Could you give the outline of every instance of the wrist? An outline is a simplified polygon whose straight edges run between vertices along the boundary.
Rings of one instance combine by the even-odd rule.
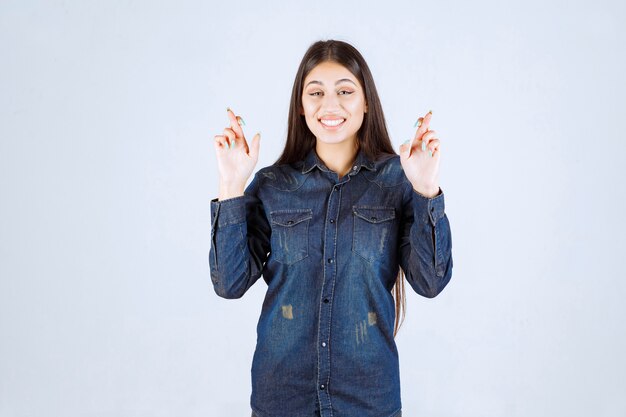
[[[244,196],[245,185],[239,184],[234,184],[220,183],[219,188],[219,193],[218,200],[223,200],[240,196]]]
[[[416,187],[414,186],[413,188],[415,192],[416,192],[427,198],[433,198],[439,195],[440,187]]]

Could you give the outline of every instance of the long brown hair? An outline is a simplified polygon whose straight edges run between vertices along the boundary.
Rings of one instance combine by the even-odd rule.
[[[316,138],[307,126],[304,115],[301,116],[303,84],[306,77],[313,68],[324,62],[332,62],[342,65],[352,73],[360,82],[364,92],[368,110],[364,115],[363,123],[357,133],[358,147],[362,149],[367,156],[373,160],[384,154],[392,154],[397,155],[392,146],[386,126],[384,115],[380,101],[371,72],[363,57],[355,47],[343,41],[331,40],[324,41],[320,40],[315,42],[309,47],[301,61],[293,84],[288,119],[288,132],[285,147],[275,164],[290,164],[303,159],[316,144]],[[392,290],[395,300],[395,308],[396,318],[394,328],[394,338],[404,320],[406,306],[404,280],[404,272],[400,266],[396,281]],[[402,320],[398,319],[402,313]]]

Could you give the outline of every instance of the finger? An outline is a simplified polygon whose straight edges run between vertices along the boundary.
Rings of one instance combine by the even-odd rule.
[[[440,143],[439,139],[435,138],[430,140],[426,147],[426,149],[431,151],[432,152],[436,151],[434,150],[440,147]]]
[[[225,136],[223,135],[215,135],[214,138],[214,140],[218,148],[223,149],[224,149],[228,148],[228,144]]]
[[[426,150],[427,146],[428,148],[429,143],[432,139],[436,138],[437,133],[433,130],[427,130],[424,134],[421,139],[421,150]]]
[[[244,136],[243,131],[240,124],[240,119],[243,120],[238,116],[236,116],[230,108],[227,108],[227,112],[232,130],[235,132],[238,137],[242,137]]]
[[[430,141],[428,148],[427,148],[430,155],[432,157],[436,156],[440,154],[440,141],[437,139],[435,139]]]
[[[236,135],[234,131],[230,128],[226,128],[223,130],[224,136],[226,136],[227,137],[230,148],[232,148],[236,146]]]
[[[428,130],[431,118],[432,118],[432,113],[430,110],[422,119],[421,123],[415,134],[414,139],[415,139],[419,140],[424,133]]]
[[[417,148],[418,142],[426,131],[428,131],[430,120],[432,116],[432,111],[429,111],[424,117],[420,117],[418,120],[419,127],[418,128],[411,143],[411,147],[409,150],[409,156],[412,154],[413,150]]]
[[[260,132],[258,132],[253,138],[248,152],[251,157],[255,160],[259,159],[258,158],[260,146]]]
[[[411,147],[410,154],[411,154],[420,150],[424,151],[426,149],[425,147],[427,143],[426,141],[425,141],[427,132],[419,138],[413,138],[411,143]]]
[[[400,155],[401,159],[405,159],[409,157],[410,155],[412,140],[408,140],[406,141],[400,145],[399,149],[400,151]]]
[[[422,137],[422,141],[428,142],[431,139],[436,137],[437,133],[436,131],[432,130],[427,130]]]
[[[412,139],[411,138],[410,143],[408,149],[408,153],[407,157],[410,156],[415,145],[416,139],[418,139],[417,132],[416,130],[416,133]],[[418,123],[421,128],[421,124],[423,123],[423,117],[420,117],[416,123],[417,125]],[[419,132],[419,127],[418,130]]]

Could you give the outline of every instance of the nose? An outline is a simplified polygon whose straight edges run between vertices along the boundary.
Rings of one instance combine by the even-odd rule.
[[[334,111],[338,111],[340,108],[340,101],[336,94],[325,94],[322,101],[322,106],[321,106],[324,113],[333,113]]]

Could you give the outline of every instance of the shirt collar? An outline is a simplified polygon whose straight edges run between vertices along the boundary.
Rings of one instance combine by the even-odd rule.
[[[331,171],[322,161],[317,154],[314,146],[306,156],[302,168],[302,172],[303,174],[307,173],[317,166],[321,170],[329,172]],[[368,158],[361,147],[358,152],[355,160],[351,169],[351,173],[356,173],[363,167],[371,171],[376,171],[376,167],[373,161]]]

